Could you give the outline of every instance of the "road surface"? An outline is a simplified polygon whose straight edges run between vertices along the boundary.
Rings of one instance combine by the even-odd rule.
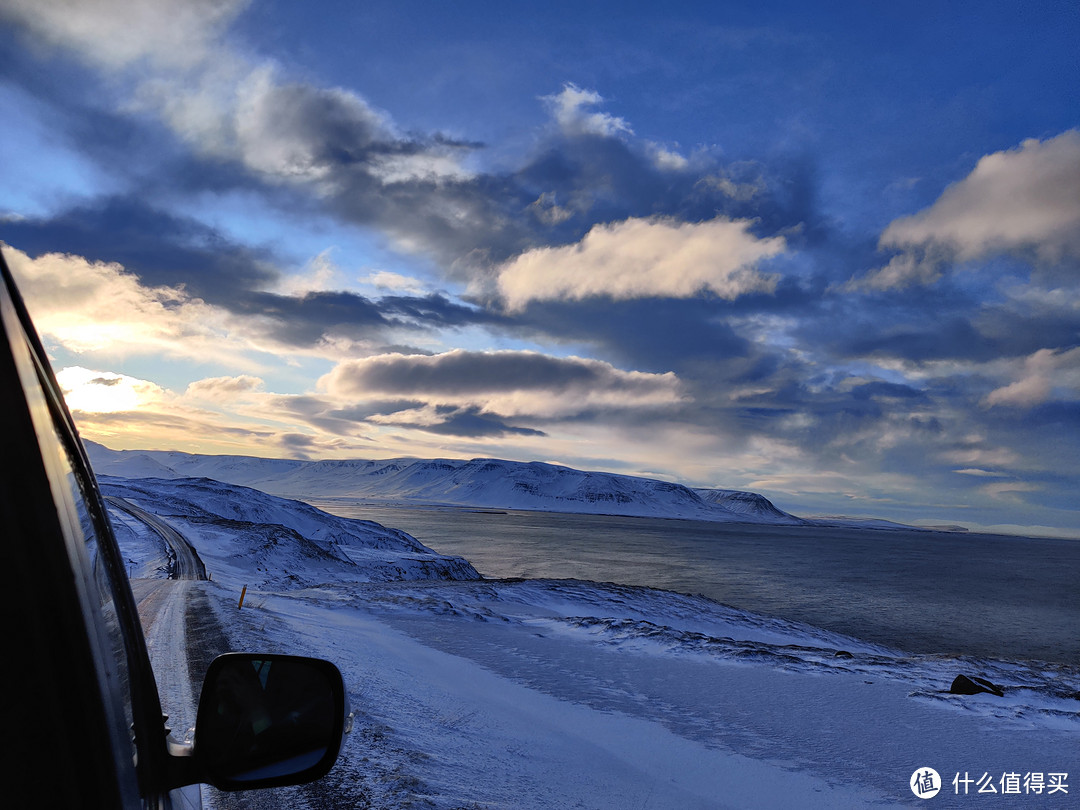
[[[122,498],[106,496],[108,504],[131,515],[161,537],[169,551],[169,579],[134,578],[130,582],[142,625],[164,712],[169,716],[169,724],[177,739],[184,739],[188,730],[194,726],[197,695],[193,694],[188,668],[185,632],[185,614],[192,582],[206,579],[205,567],[195,551],[182,535],[158,517]]]
[[[113,496],[105,496],[106,503],[129,514],[142,522],[153,531],[160,536],[170,550],[170,580],[207,580],[205,566],[192,546],[182,535],[160,518],[140,508],[126,499]]]

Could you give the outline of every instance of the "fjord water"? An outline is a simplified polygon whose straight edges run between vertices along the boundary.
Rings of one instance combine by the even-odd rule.
[[[371,520],[408,532],[439,553],[465,556],[486,578],[572,578],[647,586],[706,596],[737,608],[803,622],[914,653],[961,654],[1004,659],[1033,659],[1074,665],[1080,663],[1080,541],[993,535],[896,530],[776,526],[536,512],[400,508],[367,505],[342,499],[312,500],[314,506],[344,516]]]

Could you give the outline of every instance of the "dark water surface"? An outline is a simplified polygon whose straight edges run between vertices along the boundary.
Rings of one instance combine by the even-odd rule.
[[[911,652],[974,655],[1008,659],[1031,659],[1080,664],[1080,541],[977,534],[723,524],[698,521],[509,511],[501,512],[368,506],[342,498],[310,501],[331,513],[374,521],[406,531],[440,553],[465,556],[485,577],[572,578],[648,586],[706,596],[735,607],[803,622]]]

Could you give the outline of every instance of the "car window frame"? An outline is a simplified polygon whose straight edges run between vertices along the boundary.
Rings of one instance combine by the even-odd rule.
[[[3,276],[2,324],[7,340],[7,358],[20,384],[24,413],[18,414],[19,392],[8,391],[5,407],[23,421],[17,451],[29,477],[46,479],[54,514],[39,501],[31,518],[39,542],[63,542],[71,577],[66,603],[69,612],[76,604],[81,617],[68,617],[67,627],[83,627],[103,705],[108,703],[103,721],[112,755],[120,801],[125,805],[153,806],[163,794],[168,756],[160,701],[136,605],[99,489],[77,431],[45,352],[5,261],[0,254],[0,270]],[[126,668],[126,696],[115,693],[122,686],[108,676],[104,662],[111,656],[105,620],[95,593],[99,585],[89,564],[75,497],[81,497],[97,541],[98,562],[105,568],[123,652],[119,665]],[[132,728],[117,728],[117,707],[130,702]],[[134,735],[135,761],[127,764],[131,757],[130,735]]]

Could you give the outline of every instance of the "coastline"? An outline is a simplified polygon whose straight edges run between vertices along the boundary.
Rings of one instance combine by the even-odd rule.
[[[397,506],[344,499],[311,499],[334,513],[399,526],[439,552],[465,556],[484,576],[598,580],[697,594],[758,613],[799,621],[920,655],[959,655],[1070,664],[1080,662],[1080,640],[1073,631],[1080,612],[1080,594],[1066,572],[1080,569],[1080,544],[1056,538],[1019,538],[998,535],[864,530],[858,528],[784,527],[651,518],[507,510],[502,514],[459,508]],[[623,554],[612,553],[616,542]]]

